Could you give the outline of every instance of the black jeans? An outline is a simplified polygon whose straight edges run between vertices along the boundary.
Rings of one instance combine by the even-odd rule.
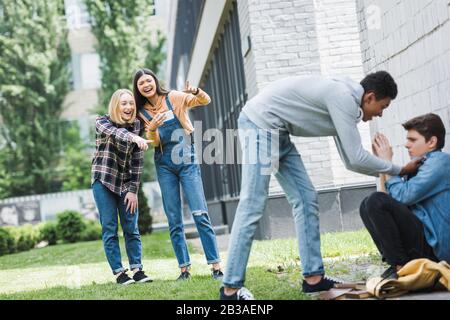
[[[414,259],[425,258],[435,261],[440,261],[435,256],[432,249],[428,244],[424,235],[424,228],[421,222],[407,206],[397,201],[390,196],[384,193],[377,192],[363,200],[360,209],[360,214],[363,221],[385,262],[392,266],[403,265]]]

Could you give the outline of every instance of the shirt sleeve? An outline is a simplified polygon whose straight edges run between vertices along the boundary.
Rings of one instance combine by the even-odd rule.
[[[335,139],[338,151],[347,169],[363,174],[376,176],[380,173],[384,173],[392,175],[399,175],[401,168],[388,161],[379,158],[373,155],[363,148],[360,134],[357,126],[356,115],[351,111],[355,106],[355,102],[353,97],[346,93],[341,93],[338,97],[334,96],[332,100],[327,103],[329,112],[337,132]]]
[[[131,169],[131,183],[128,191],[137,194],[139,187],[144,164],[144,151],[140,149],[135,145],[132,151],[131,161],[130,165]],[[141,123],[139,120],[135,122],[135,129],[134,133],[139,135],[142,131],[141,127]]]
[[[202,89],[198,88],[198,93],[199,94],[195,95],[188,93],[180,92],[183,96],[182,95],[183,102],[183,106],[187,109],[196,107],[201,106],[205,106],[211,103],[211,99],[208,94],[204,91]]]
[[[140,150],[136,145],[132,154],[131,165],[131,182],[130,186],[129,191],[130,192],[137,194],[138,190],[139,190],[140,180],[142,174],[144,161],[144,151]]]
[[[146,138],[151,141],[151,145],[154,147],[155,147],[159,146],[160,142],[160,139],[158,130],[154,131],[147,131],[146,134]]]
[[[420,167],[417,175],[408,180],[406,180],[398,176],[393,177],[386,182],[386,187],[392,197],[396,200],[406,205],[414,205],[446,189],[446,183],[443,183],[442,178],[442,170],[444,169],[438,159],[430,158]]]
[[[113,136],[117,139],[121,141],[126,143],[128,142],[129,143],[133,142],[133,139],[135,135],[124,128],[118,128],[112,124],[112,122],[105,116],[101,116],[103,117],[98,117],[96,120],[96,128],[97,132],[104,135],[108,137]]]

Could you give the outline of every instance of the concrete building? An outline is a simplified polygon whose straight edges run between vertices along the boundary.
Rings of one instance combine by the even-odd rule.
[[[62,118],[69,121],[77,121],[80,126],[82,136],[87,138],[89,131],[89,125],[93,120],[92,109],[98,104],[98,90],[101,86],[100,60],[99,55],[95,52],[96,39],[90,30],[89,15],[82,0],[64,0],[67,25],[69,30],[68,39],[71,50],[72,89],[65,98],[64,104],[65,108],[62,114]]]
[[[186,1],[172,1],[170,14],[171,24],[169,28],[169,51],[173,52],[168,62],[168,82],[172,88],[180,89],[186,80],[205,89],[212,97],[212,105],[191,111],[192,119],[202,121],[202,129],[217,128],[224,133],[226,129],[237,128],[236,121],[240,111],[246,102],[272,81],[292,75],[321,74],[345,74],[358,81],[363,78],[363,70],[356,4],[354,0],[320,1],[306,0],[284,1],[260,0],[213,0],[190,0]],[[322,231],[339,231],[363,226],[356,215],[359,198],[351,196],[363,190],[373,191],[375,179],[350,172],[343,167],[332,137],[320,138],[293,138],[310,175],[320,194],[321,215],[330,217],[322,220]],[[238,165],[201,165],[212,222],[231,226],[240,191],[240,169]],[[290,208],[276,180],[272,178],[267,212],[261,223],[259,237],[264,238],[293,235],[293,231]],[[361,125],[361,133],[366,147],[370,148],[369,126]],[[346,192],[350,188],[356,192]],[[222,150],[225,154],[231,150]]]
[[[64,0],[67,25],[69,30],[68,40],[71,49],[72,89],[66,97],[64,103],[65,109],[62,115],[63,119],[71,121],[75,120],[79,123],[83,137],[88,138],[90,125],[95,117],[92,113],[92,109],[95,108],[98,102],[98,91],[101,87],[101,81],[100,58],[95,49],[97,41],[90,29],[90,17],[83,0]],[[153,29],[161,30],[165,35],[166,31],[166,24],[167,4],[162,1],[156,1],[153,9],[155,14],[151,18],[150,23]]]

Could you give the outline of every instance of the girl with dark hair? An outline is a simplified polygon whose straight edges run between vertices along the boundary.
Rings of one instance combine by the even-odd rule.
[[[183,190],[190,210],[196,225],[208,263],[213,266],[212,275],[213,279],[220,279],[224,276],[220,269],[220,259],[215,234],[210,221],[202,183],[200,168],[198,163],[192,138],[194,129],[187,113],[188,109],[197,106],[210,104],[210,98],[201,88],[193,88],[187,81],[184,91],[168,91],[162,88],[157,77],[151,70],[141,69],[134,75],[133,88],[139,116],[144,124],[148,139],[155,148],[154,158],[158,181],[161,189],[164,209],[168,219],[171,241],[177,258],[181,273],[177,280],[185,280],[190,278],[189,268],[191,264],[184,232],[180,186]]]

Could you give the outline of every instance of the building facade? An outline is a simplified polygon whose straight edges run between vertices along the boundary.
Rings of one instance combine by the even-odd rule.
[[[259,0],[189,0],[185,1],[173,1],[170,12],[169,45],[173,52],[168,62],[167,81],[171,87],[181,89],[186,79],[195,86],[203,87],[212,96],[212,102],[208,107],[191,110],[191,118],[202,127],[195,130],[219,129],[226,141],[234,138],[226,136],[226,129],[237,129],[237,118],[246,101],[254,96],[270,82],[293,75],[323,74],[327,75],[336,74],[347,75],[359,82],[363,76],[363,70],[356,3],[352,0],[322,1],[305,0],[285,1]],[[293,138],[315,186],[320,190],[335,188],[334,201],[341,202],[339,189],[343,186],[367,184],[373,187],[375,179],[353,173],[345,169],[331,137],[318,138]],[[231,224],[240,189],[240,165],[226,164],[202,164],[202,171],[210,212],[221,212],[212,215],[213,222]],[[337,220],[325,230],[344,230],[340,203],[338,203]],[[276,179],[271,178],[270,195],[275,199],[284,195]],[[360,129],[366,148],[370,148],[370,136],[368,124],[363,124]],[[225,155],[238,153],[235,143],[232,151],[225,147],[219,151]],[[203,145],[208,145],[209,137],[203,137]],[[337,206],[329,205],[329,210],[335,210]],[[288,204],[285,211],[290,215]],[[269,199],[268,212],[271,207]]]
[[[77,121],[80,127],[83,138],[90,139],[89,134],[96,115],[93,114],[93,109],[98,105],[98,92],[101,87],[101,79],[100,58],[95,48],[97,41],[90,28],[90,17],[83,0],[65,0],[65,17],[69,31],[68,35],[68,39],[71,51],[71,62],[70,66],[72,73],[71,90],[65,98],[64,104],[65,108],[62,114],[62,119],[70,121]],[[166,32],[165,16],[167,13],[167,2],[161,1],[156,1],[153,8],[154,14],[151,18],[150,24],[153,30],[160,30],[164,35]]]
[[[447,142],[450,137],[449,117],[450,107],[450,0],[402,0],[398,1],[364,0],[357,0],[357,6],[360,29],[364,71],[369,72],[382,69],[389,70],[397,81],[399,86],[399,96],[381,119],[374,121],[371,126],[371,133],[379,131],[384,133],[389,137],[394,148],[394,161],[398,163],[406,163],[409,159],[408,154],[404,146],[406,134],[401,124],[414,117],[430,112],[438,114],[443,120],[447,129]],[[450,143],[446,143],[445,151],[450,152]]]

